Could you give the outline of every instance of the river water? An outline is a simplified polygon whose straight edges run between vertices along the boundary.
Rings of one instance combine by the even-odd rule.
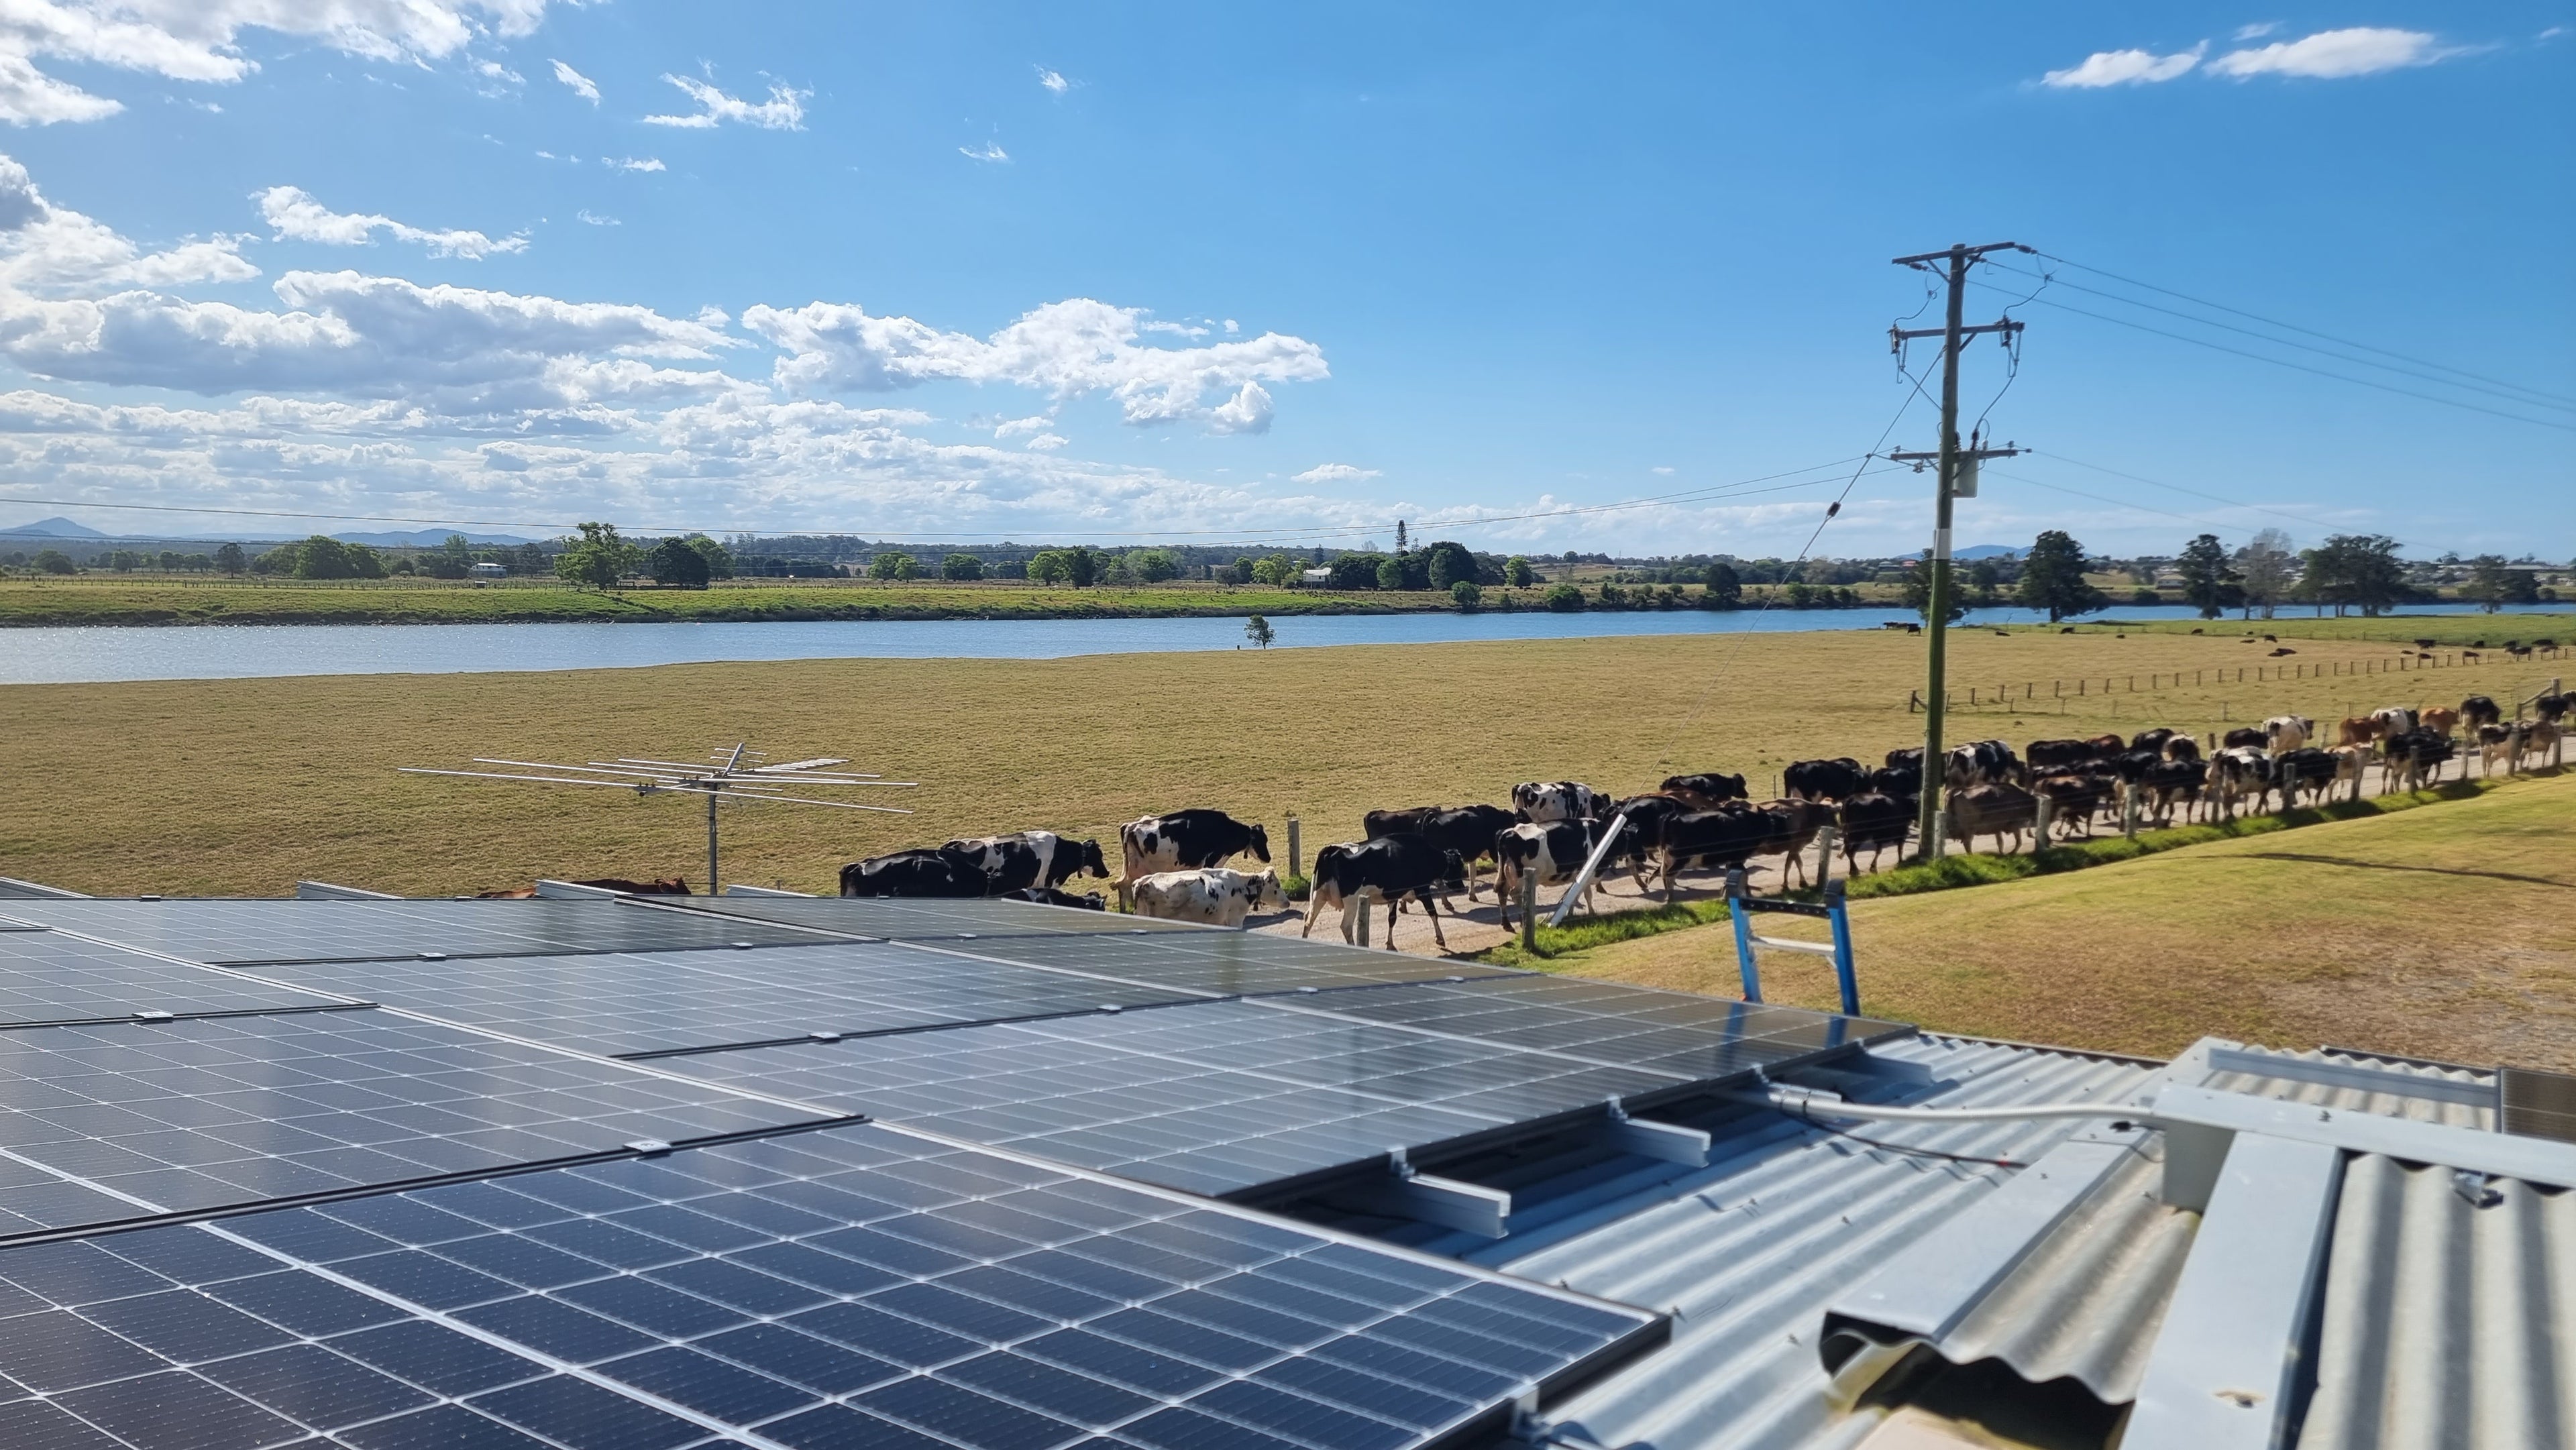
[[[305,675],[567,670],[707,662],[847,658],[1059,658],[1086,654],[1226,650],[1246,646],[1240,618],[1104,619],[706,623],[101,627],[0,629],[0,684],[278,677]],[[1904,610],[1783,610],[1545,613],[1541,612],[1277,616],[1275,647],[1861,629],[1910,618]],[[2563,611],[2527,624],[2500,618],[2499,634],[2550,628],[2576,634],[2576,619]],[[1972,612],[1965,624],[2029,624],[2036,618],[2025,610],[1995,609]],[[2118,620],[2185,619],[2193,612],[2177,607],[2119,609]],[[2459,612],[2465,606],[2417,606],[2412,612]]]

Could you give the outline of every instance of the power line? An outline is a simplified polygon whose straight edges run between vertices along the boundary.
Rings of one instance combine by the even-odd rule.
[[[2343,338],[2201,298],[2095,267],[2057,255],[2034,249],[2035,254],[2054,262],[2113,280],[2276,327],[2409,362],[2510,388],[2520,388],[2520,385],[2366,343]]]
[[[2399,395],[2561,431],[2576,432],[2576,425],[2531,417],[2331,371],[2222,344],[2041,298],[2034,303],[2212,350]]]
[[[2231,532],[2245,531],[2240,524],[2223,524],[2213,520],[2150,507],[2127,500],[2090,493],[2000,470],[1988,468],[1983,471],[1985,476],[2001,478],[2121,508],[2158,515],[2210,529]]]
[[[2052,282],[2075,291],[2285,347],[2291,347],[2359,366],[2377,368],[2444,386],[2480,393],[2523,406],[2541,406],[2576,411],[2576,400],[2566,400],[2543,391],[2512,384],[2487,385],[2484,379],[2474,383],[2460,382],[2442,376],[2438,372],[2380,362],[2265,333],[2075,283],[1991,262],[1999,270],[2039,279],[2044,287]]]
[[[2039,449],[2032,448],[2031,453],[2115,477],[2240,508],[2269,514],[2314,528],[2332,528],[2331,524],[2274,509],[2176,485]]]

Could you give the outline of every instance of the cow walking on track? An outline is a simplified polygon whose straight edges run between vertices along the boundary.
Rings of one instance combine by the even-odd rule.
[[[1148,874],[1132,884],[1137,915],[1240,929],[1251,912],[1286,910],[1287,903],[1275,871],[1267,870],[1255,874],[1220,867]]]
[[[945,854],[973,866],[987,877],[986,893],[999,895],[1039,888],[1057,889],[1077,874],[1086,873],[1106,879],[1110,874],[1096,840],[1073,841],[1049,831],[1027,831],[995,836],[952,840],[939,849]]]
[[[1498,834],[1494,848],[1498,863],[1497,888],[1504,927],[1511,929],[1511,912],[1518,899],[1520,882],[1526,877],[1541,887],[1570,881],[1580,872],[1598,838],[1589,820],[1518,824]],[[1594,899],[1598,880],[1585,883],[1584,905],[1597,911]]]
[[[1300,937],[1307,937],[1327,906],[1341,911],[1341,930],[1346,942],[1354,942],[1353,901],[1378,901],[1388,906],[1383,945],[1393,951],[1396,919],[1406,898],[1418,902],[1431,924],[1437,948],[1445,951],[1436,894],[1464,887],[1465,865],[1460,852],[1442,847],[1421,834],[1396,834],[1354,843],[1328,845],[1316,854],[1309,905]]]
[[[1271,859],[1264,827],[1240,822],[1220,811],[1208,809],[1188,809],[1163,815],[1140,818],[1121,826],[1122,869],[1116,885],[1122,908],[1132,909],[1134,882],[1152,873],[1215,867],[1234,856],[1247,852],[1266,865]]]

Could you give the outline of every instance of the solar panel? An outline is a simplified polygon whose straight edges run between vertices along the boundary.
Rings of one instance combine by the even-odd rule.
[[[490,1027],[521,1037],[608,1055],[646,1054],[803,1039],[818,1033],[854,1035],[1196,1000],[1186,989],[1140,987],[880,943],[853,942],[766,949],[755,953],[680,952],[386,962],[278,964],[257,969],[263,976],[372,999],[450,1021]]]
[[[613,901],[257,900],[101,900],[8,902],[5,915],[205,963],[234,966],[289,961],[391,960],[436,955],[451,957],[557,954],[574,952],[709,949],[738,945],[814,944],[817,934],[776,925],[675,912],[644,912]]]
[[[307,1009],[346,1004],[344,999],[246,980],[235,976],[41,930],[0,934],[0,1025],[113,1021],[147,1013],[178,1016]]]
[[[1190,1191],[1219,1195],[1382,1157],[1392,1147],[1415,1149],[1625,1097],[1683,1088],[1683,1077],[1231,1000],[1133,1014],[954,1029],[922,1034],[671,1058],[660,1064],[676,1072],[914,1125]]]
[[[1202,934],[1213,928],[1110,912],[1097,912],[1003,899],[724,897],[660,898],[653,905],[885,939],[944,939],[964,935]]]
[[[1498,973],[1498,969],[1473,964],[1285,939],[1255,933],[1212,931],[1188,936],[1128,936],[1002,937],[938,944],[945,948],[1006,960],[1224,996],[1279,993]]]
[[[73,1027],[37,1027],[0,1032],[0,1147],[10,1155],[0,1180],[0,1236],[470,1173],[609,1151],[638,1140],[680,1142],[817,1119],[822,1116],[626,1066],[499,1040],[370,1008],[349,1011]]]
[[[1296,1003],[1340,1015],[1561,1053],[1698,1078],[1713,1078],[1914,1031],[1904,1024],[1640,988],[1617,983],[1531,974],[1448,983],[1426,983],[1331,994]]]
[[[1500,1422],[1521,1392],[1553,1389],[1661,1338],[1655,1315],[881,1128],[853,1126],[94,1239],[0,1250],[0,1442],[57,1449],[98,1442],[151,1450],[282,1443],[317,1433],[364,1450],[425,1446],[686,1447],[741,1434],[771,1445],[996,1446],[1122,1445],[1401,1450]]]

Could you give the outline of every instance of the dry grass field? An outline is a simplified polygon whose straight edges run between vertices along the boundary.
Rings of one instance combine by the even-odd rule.
[[[693,801],[396,775],[396,765],[461,766],[473,755],[541,759],[690,756],[745,736],[783,759],[832,754],[924,787],[901,794],[912,818],[752,805],[727,810],[728,879],[828,891],[841,861],[950,836],[1040,826],[1094,833],[1148,811],[1214,805],[1280,829],[1290,811],[1303,818],[1306,849],[1354,835],[1367,807],[1499,799],[1514,780],[1573,777],[1629,793],[1682,770],[1746,771],[1760,792],[1788,759],[1847,753],[1866,758],[1921,738],[1904,702],[1921,669],[1920,639],[1858,630],[1817,634],[1697,636],[1113,656],[1052,661],[842,660],[522,674],[345,677],[13,687],[0,691],[0,735],[14,747],[0,789],[0,872],[98,893],[283,895],[300,876],[408,893],[459,893],[551,876],[703,876],[703,817]],[[2039,702],[1960,710],[1954,736],[2025,739],[2167,724],[2198,729],[2290,709],[2324,718],[2357,707],[2526,691],[2560,665],[2533,663],[2251,682],[2278,661],[2230,636],[1970,632],[1956,635],[1952,657],[1963,708],[1971,682],[2039,683]],[[2394,659],[2382,643],[2296,640],[2295,664],[2332,671]],[[2049,680],[2090,678],[2084,697],[2051,701]]]
[[[1950,1030],[2166,1056],[2206,1033],[2296,1048],[2330,1043],[2467,1061],[2576,1071],[2576,774],[2512,782],[2482,797],[2182,850],[2085,871],[1973,889],[1853,903],[1854,946],[1867,1011]],[[1721,928],[1700,928],[1601,948],[1559,960],[1562,971],[1733,996],[1738,990],[1732,947]],[[1765,954],[1766,995],[1773,1000],[1831,1008],[1830,970],[1812,957]],[[1763,929],[1789,936],[1812,924],[1773,917]]]

